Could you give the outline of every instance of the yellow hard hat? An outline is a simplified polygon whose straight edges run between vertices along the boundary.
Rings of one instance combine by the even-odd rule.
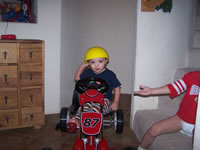
[[[109,56],[107,52],[104,48],[96,46],[94,47],[89,48],[85,54],[84,60],[86,64],[87,62],[88,64],[88,60],[95,58],[107,58],[107,59],[109,63]]]

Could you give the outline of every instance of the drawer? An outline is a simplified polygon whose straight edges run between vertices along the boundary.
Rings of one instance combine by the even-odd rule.
[[[0,111],[0,129],[5,128],[17,127],[18,125],[18,119],[19,121],[18,116],[18,110],[11,110],[7,111]]]
[[[0,63],[17,63],[18,53],[18,48],[16,43],[0,43]]]
[[[22,125],[31,125],[44,124],[44,112],[43,107],[31,107],[29,108],[22,108],[21,111],[21,117]]]
[[[17,66],[0,66],[0,88],[3,88],[1,87],[6,88],[17,87]]]
[[[38,43],[21,43],[20,45],[19,60],[20,63],[37,63],[41,64],[42,62],[42,44]]]
[[[31,86],[42,85],[42,66],[40,65],[21,65],[20,68],[20,85],[23,86]]]
[[[7,88],[9,89],[0,89],[0,110],[13,109],[15,108],[16,110],[18,107],[18,98],[17,98],[18,96],[17,89],[11,88],[12,89]]]
[[[39,88],[35,88],[21,89],[20,91],[20,95],[21,107],[26,107],[35,106],[39,106],[37,105],[43,106],[44,103],[43,100],[42,88],[40,86]]]

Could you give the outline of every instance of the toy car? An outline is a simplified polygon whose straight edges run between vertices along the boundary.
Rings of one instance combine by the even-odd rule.
[[[85,112],[81,111],[80,132],[80,136],[76,138],[76,141],[75,141],[73,150],[109,150],[106,139],[104,138],[103,137],[103,127],[106,126],[115,126],[115,129],[116,133],[122,133],[123,131],[123,126],[124,122],[123,117],[123,111],[119,109],[115,112],[111,112],[108,116],[109,118],[108,120],[104,120],[103,111],[104,100],[104,96],[103,94],[107,91],[108,87],[108,85],[106,81],[100,78],[94,77],[88,77],[80,80],[76,83],[75,92],[74,91],[72,106],[69,108],[63,107],[61,110],[60,117],[60,121],[58,125],[57,124],[57,129],[59,129],[64,132],[68,131],[68,123],[71,118],[77,111],[80,105],[82,111],[83,109],[83,104],[88,102],[92,102],[99,103],[101,107],[101,112]]]

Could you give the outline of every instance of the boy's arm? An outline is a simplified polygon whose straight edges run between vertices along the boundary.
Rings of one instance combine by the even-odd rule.
[[[74,79],[76,81],[80,80],[80,76],[85,69],[86,68],[87,68],[89,64],[87,63],[86,65],[83,61],[77,70],[75,74]]]
[[[170,93],[170,91],[167,85],[165,86],[160,87],[156,88],[152,88],[145,86],[141,85],[140,88],[140,90],[138,91],[134,91],[134,95],[143,96],[152,96],[165,95],[169,95]]]
[[[114,88],[114,98],[112,103],[111,108],[112,111],[116,111],[118,108],[120,96],[120,87],[116,87],[118,88]]]

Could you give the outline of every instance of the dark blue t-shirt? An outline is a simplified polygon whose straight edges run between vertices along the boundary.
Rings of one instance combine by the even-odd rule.
[[[115,74],[115,73],[110,70],[106,68],[102,73],[97,74],[95,73],[90,69],[85,70],[80,76],[81,79],[87,77],[98,77],[103,79],[108,83],[109,87],[108,91],[104,94],[104,97],[107,98],[112,101],[112,89],[119,87],[121,84],[117,78]]]

